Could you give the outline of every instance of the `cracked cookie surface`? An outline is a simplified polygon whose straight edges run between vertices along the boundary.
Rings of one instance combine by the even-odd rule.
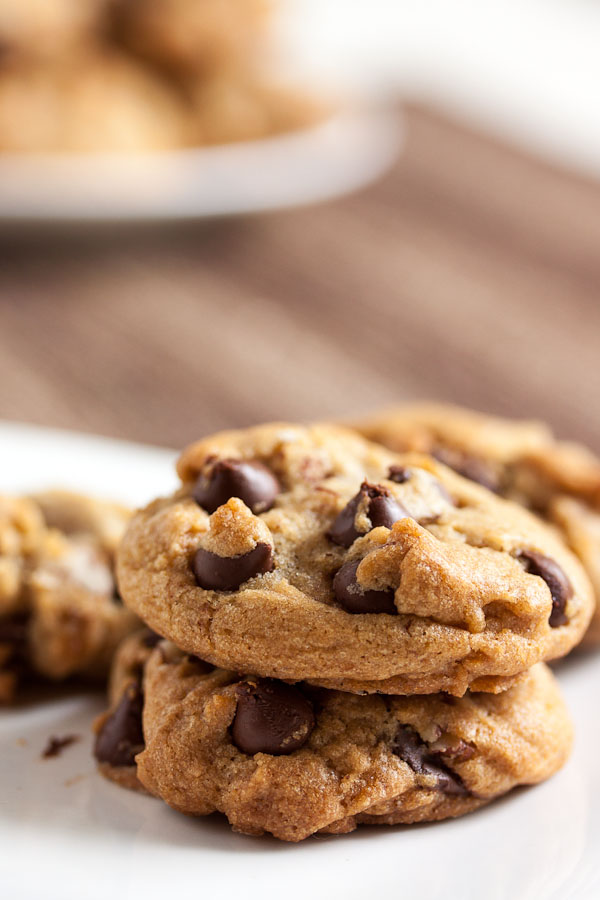
[[[590,585],[578,562],[549,528],[516,504],[508,503],[427,456],[397,455],[341,427],[274,424],[215,435],[189,447],[178,461],[182,487],[173,497],[157,500],[135,515],[118,552],[118,580],[123,599],[150,627],[186,651],[219,666],[289,681],[304,681],[354,692],[429,693],[441,690],[460,695],[467,689],[502,691],[533,663],[563,655],[579,640],[588,623],[593,604]]]
[[[107,674],[113,653],[120,641],[138,625],[138,620],[122,603],[116,592],[114,573],[114,553],[130,512],[118,505],[67,492],[55,491],[31,497],[0,497],[0,701],[7,702],[13,699],[21,677],[60,680],[73,675],[102,679]]]
[[[114,660],[110,709],[97,723],[96,753],[102,773],[129,788],[142,786],[177,810],[194,816],[223,811],[236,831],[251,834],[271,833],[282,840],[299,841],[316,832],[345,833],[362,824],[396,824],[435,820],[465,814],[520,784],[534,784],[552,775],[566,760],[572,743],[571,723],[551,671],[541,663],[530,670],[519,684],[501,694],[469,693],[459,699],[444,694],[405,697],[377,695],[362,696],[216,670],[164,640],[150,648],[147,632],[128,639]]]
[[[386,411],[356,424],[356,428],[369,439],[376,441],[395,451],[418,451],[432,454],[465,476],[531,509],[558,527],[567,543],[583,564],[594,588],[597,607],[583,642],[589,645],[600,643],[600,459],[585,447],[571,442],[557,440],[548,427],[540,422],[503,419],[449,405],[421,404]]]

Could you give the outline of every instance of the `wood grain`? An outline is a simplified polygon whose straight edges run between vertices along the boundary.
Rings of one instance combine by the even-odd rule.
[[[323,207],[210,225],[83,236],[2,236],[0,243],[0,416],[175,446],[217,429],[277,418],[301,419],[346,416],[402,400],[421,398],[451,400],[495,412],[547,418],[563,435],[583,439],[600,450],[600,303],[600,186],[553,168],[430,111],[413,106],[408,109],[409,140],[406,152],[390,175],[368,190]]]

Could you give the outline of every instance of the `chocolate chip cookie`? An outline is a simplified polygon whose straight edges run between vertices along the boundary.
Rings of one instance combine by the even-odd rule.
[[[268,832],[282,840],[299,841],[316,832],[345,833],[362,824],[396,824],[442,819],[471,811],[520,784],[534,784],[552,775],[567,758],[572,740],[571,723],[552,674],[542,663],[531,669],[517,685],[500,694],[470,693],[459,699],[444,694],[405,697],[378,695],[361,696],[214,669],[163,640],[151,649],[156,637],[143,633],[129,640],[116,656],[110,710],[97,723],[96,753],[102,773],[129,787],[142,786],[180,812],[197,816],[223,811],[236,831],[254,835]]]
[[[22,0],[3,0],[0,4],[0,61],[19,56],[48,60],[65,54],[78,45],[88,43],[101,24],[106,0]]]
[[[500,691],[534,663],[563,655],[581,638],[594,607],[591,586],[580,565],[551,529],[519,506],[499,498],[430,457],[395,454],[342,427],[271,424],[209,437],[185,450],[177,466],[183,485],[174,496],[156,501],[135,515],[117,554],[118,581],[124,601],[156,632],[214,665],[289,681],[304,681],[353,692],[430,693],[443,690],[460,696],[468,689]]]
[[[49,67],[43,60],[11,59],[0,69],[0,150],[13,153],[64,153],[112,152],[121,153],[167,150],[189,145],[193,138],[189,110],[185,100],[157,75],[113,48],[85,48],[78,52],[66,54]]]
[[[597,599],[596,610],[584,639],[585,644],[600,644],[600,460],[585,447],[556,439],[548,427],[541,423],[503,419],[452,406],[428,404],[390,410],[356,425],[357,429],[367,437],[397,451],[416,450],[432,454],[461,474],[535,511],[558,527],[569,545],[582,562],[593,585]]]
[[[226,70],[253,55],[261,44],[270,4],[264,0],[198,0],[113,0],[111,7],[112,26],[121,43],[137,55],[178,75],[193,73],[200,74],[205,78],[216,70]]]
[[[21,677],[61,680],[75,674],[103,678],[108,671],[114,650],[120,641],[138,625],[137,617],[124,607],[117,593],[114,575],[114,551],[130,514],[123,507],[64,492],[53,492],[31,497],[0,497],[0,701],[7,702],[13,698]]]

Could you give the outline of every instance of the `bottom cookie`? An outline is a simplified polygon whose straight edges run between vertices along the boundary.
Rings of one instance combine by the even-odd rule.
[[[124,786],[146,789],[180,811],[193,816],[224,812],[235,831],[256,835],[268,832],[285,841],[299,841],[316,832],[344,833],[361,824],[394,824],[435,820],[463,815],[519,785],[539,783],[559,769],[568,756],[572,741],[572,726],[553,674],[541,663],[531,669],[517,685],[500,694],[468,693],[461,699],[444,694],[411,696],[355,695],[236,674],[209,666],[146,631],[125,640],[115,660],[110,689],[111,709],[96,721],[96,756],[103,774]]]

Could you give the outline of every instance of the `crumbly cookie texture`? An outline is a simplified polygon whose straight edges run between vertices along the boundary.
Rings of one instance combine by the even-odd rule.
[[[28,572],[28,565],[42,541],[45,534],[45,525],[41,509],[32,501],[27,499],[0,495],[0,618],[20,613],[26,609],[26,599],[24,587]]]
[[[591,587],[579,563],[549,528],[518,505],[502,500],[429,457],[395,454],[341,427],[274,424],[218,434],[186,449],[177,466],[183,485],[174,497],[158,500],[135,515],[117,554],[118,581],[124,601],[152,628],[187,651],[220,666],[290,681],[306,681],[355,692],[430,693],[442,690],[461,696],[468,688],[501,691],[535,662],[563,655],[582,637],[593,607]]]
[[[0,703],[10,702],[16,690],[21,664],[21,657],[26,635],[25,623],[28,610],[28,601],[26,587],[31,561],[44,536],[45,528],[43,517],[39,508],[33,502],[26,499],[0,495]]]
[[[56,491],[32,497],[0,497],[0,701],[7,702],[13,699],[21,675],[61,680],[75,674],[95,678],[106,677],[115,648],[138,624],[138,620],[122,603],[116,592],[114,573],[114,551],[130,514],[124,507],[79,495]]]
[[[557,526],[573,551],[581,560],[594,587],[596,598],[596,610],[583,642],[589,645],[600,644],[600,459],[585,447],[556,439],[549,428],[543,423],[502,419],[454,406],[424,404],[389,410],[354,425],[363,435],[395,451],[415,450],[432,454],[465,476],[533,510]]]
[[[566,761],[572,742],[571,723],[552,674],[542,663],[532,668],[519,684],[501,694],[469,693],[459,699],[443,694],[404,697],[377,695],[360,696],[214,669],[163,640],[152,650],[146,634],[130,639],[115,658],[110,710],[96,722],[96,751],[101,771],[122,785],[144,788],[185,814],[206,815],[217,810],[225,814],[236,831],[254,835],[268,832],[285,841],[299,841],[316,832],[346,833],[360,824],[411,823],[457,816],[473,810],[519,784],[534,784],[550,776]]]

